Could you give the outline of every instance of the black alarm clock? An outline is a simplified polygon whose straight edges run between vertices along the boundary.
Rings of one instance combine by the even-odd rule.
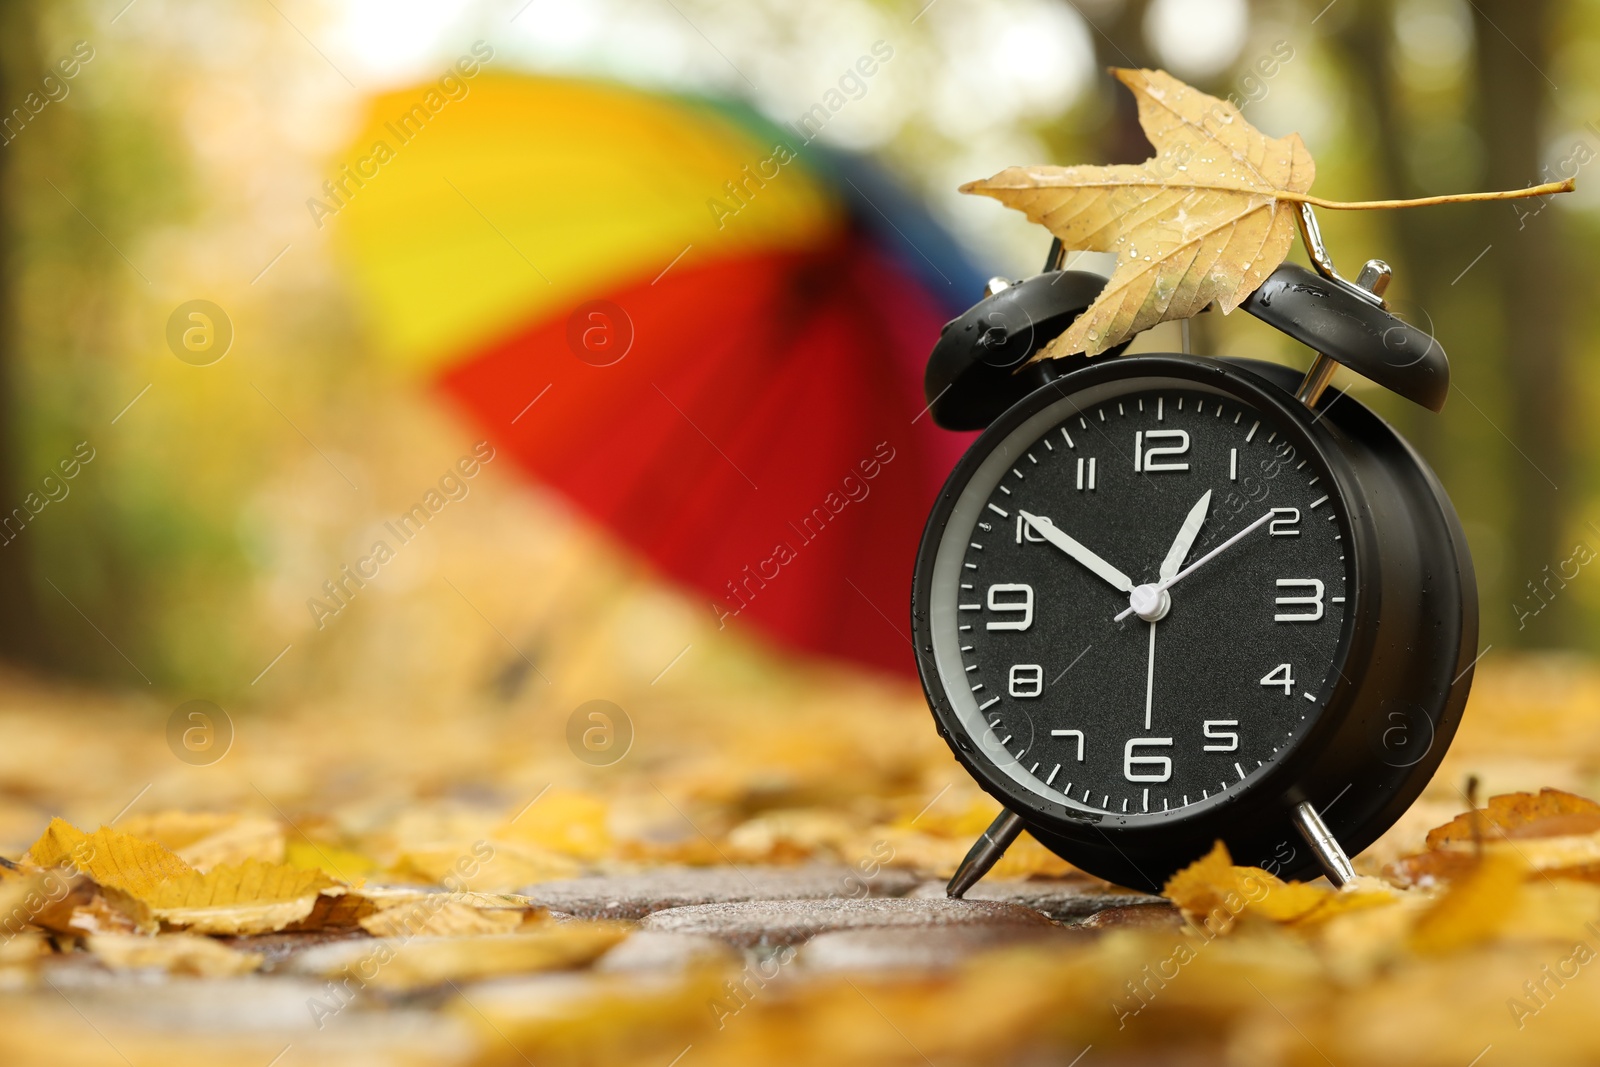
[[[913,579],[912,618],[920,676],[939,731],[963,766],[1005,809],[964,860],[948,891],[960,897],[1023,830],[1079,869],[1119,884],[1151,890],[1222,840],[1236,861],[1302,880],[1323,872],[1337,885],[1355,876],[1349,860],[1398,820],[1438,767],[1462,714],[1476,658],[1477,602],[1471,558],[1452,504],[1427,464],[1393,429],[1355,398],[1326,388],[1338,363],[1436,412],[1448,396],[1448,363],[1439,343],[1384,308],[1389,269],[1374,259],[1352,283],[1333,270],[1307,206],[1300,227],[1317,273],[1285,263],[1241,307],[1316,350],[1309,373],[1261,362],[1178,353],[1028,361],[1094,299],[1105,279],[1057,268],[1016,284],[995,279],[984,300],[945,328],[927,367],[929,410],[942,427],[985,430],[950,474],[925,527]],[[1059,243],[1046,266],[1060,268]]]

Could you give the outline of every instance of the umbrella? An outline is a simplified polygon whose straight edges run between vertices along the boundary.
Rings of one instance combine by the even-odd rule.
[[[569,79],[483,75],[435,110],[415,110],[428,86],[380,96],[351,152],[358,178],[332,189],[320,222],[337,228],[380,349],[459,404],[531,479],[556,489],[670,580],[698,594],[720,626],[751,627],[791,648],[910,675],[906,600],[918,536],[932,500],[969,438],[938,430],[922,409],[922,367],[942,324],[980,296],[982,280],[943,230],[879,170],[861,158],[825,150],[735,104]]]

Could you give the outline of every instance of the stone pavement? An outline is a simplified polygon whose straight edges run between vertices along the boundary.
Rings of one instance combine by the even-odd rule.
[[[869,877],[850,867],[812,866],[789,868],[661,868],[635,874],[585,878],[528,886],[523,893],[554,911],[582,918],[637,919],[640,928],[598,962],[600,971],[678,970],[733,958],[743,951],[765,956],[778,949],[798,949],[802,969],[818,971],[939,970],[982,950],[1022,944],[1059,944],[1119,925],[1179,924],[1177,912],[1166,900],[1087,879],[982,880],[963,901],[947,899],[942,882],[926,881],[903,871],[884,869]]]

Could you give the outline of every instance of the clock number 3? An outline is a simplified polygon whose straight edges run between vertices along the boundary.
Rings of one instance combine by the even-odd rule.
[[[1276,586],[1280,589],[1291,589],[1306,590],[1305,595],[1278,595],[1275,600],[1276,607],[1283,608],[1303,607],[1302,611],[1280,611],[1274,615],[1275,622],[1316,622],[1324,617],[1324,583],[1318,579],[1295,579],[1281,578],[1276,580]]]

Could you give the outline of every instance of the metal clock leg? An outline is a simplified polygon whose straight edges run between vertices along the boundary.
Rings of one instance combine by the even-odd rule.
[[[1302,802],[1296,807],[1293,817],[1294,825],[1304,838],[1322,867],[1329,881],[1338,888],[1354,880],[1356,876],[1351,862],[1340,844],[1333,836],[1313,806],[1308,802]]]
[[[959,899],[994,866],[1023,830],[1023,823],[1019,817],[1007,810],[1003,811],[977,840],[961,862],[947,887],[947,897]]]

